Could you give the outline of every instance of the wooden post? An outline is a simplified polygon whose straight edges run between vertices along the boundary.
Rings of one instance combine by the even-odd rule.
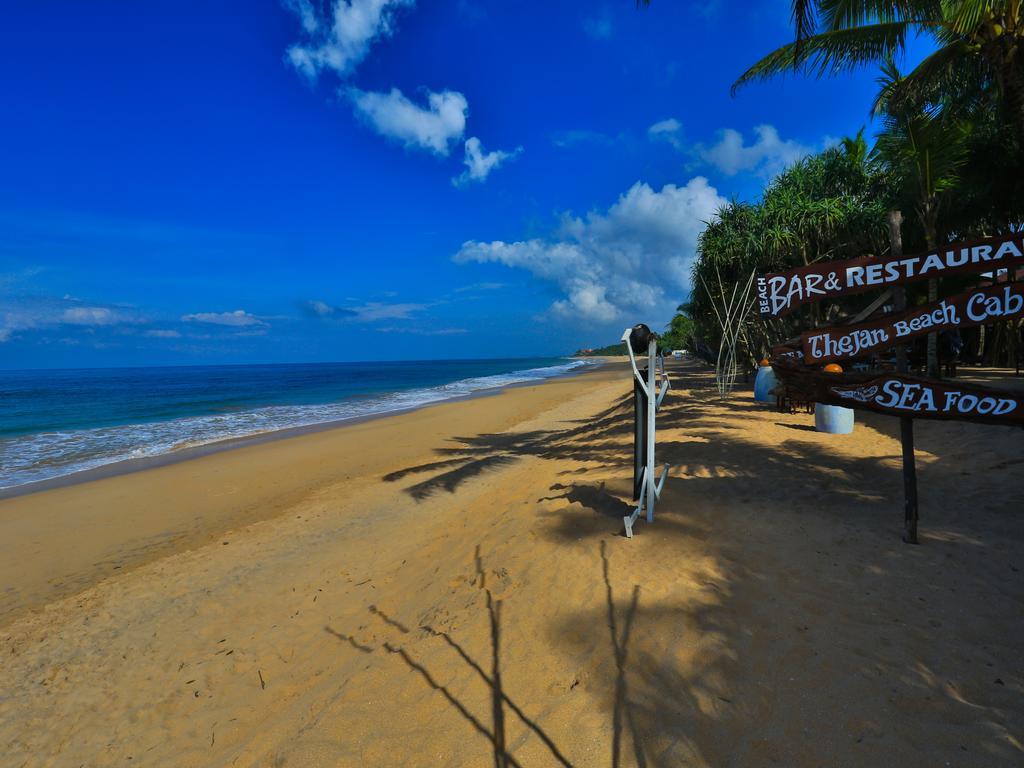
[[[909,544],[918,544],[917,528],[919,516],[914,441],[913,418],[901,415],[900,421],[905,503],[905,525],[903,541]],[[902,216],[901,211],[890,211],[888,221],[892,256],[903,256],[901,232]],[[902,345],[896,347],[896,365],[898,373],[906,373],[908,369],[907,348]],[[906,296],[905,289],[902,285],[893,288],[895,312],[906,310]]]

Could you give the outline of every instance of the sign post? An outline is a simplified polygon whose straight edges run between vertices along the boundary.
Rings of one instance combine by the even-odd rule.
[[[876,289],[886,290],[848,324],[827,328],[816,328],[802,334],[798,346],[790,342],[773,349],[773,369],[789,391],[808,401],[868,410],[899,417],[905,502],[903,541],[917,545],[919,514],[914,438],[914,419],[954,419],[1001,425],[1024,425],[1024,395],[1001,389],[951,383],[909,375],[907,343],[922,335],[1000,320],[1024,316],[1024,284],[1010,283],[980,287],[908,310],[904,284],[951,274],[981,274],[1024,263],[1024,233],[1018,232],[966,242],[951,243],[910,257],[903,254],[901,230],[902,213],[894,210],[888,216],[891,251],[886,257],[864,256],[846,260],[820,263],[757,277],[758,307],[763,319],[781,317],[806,304]],[[832,374],[817,367],[834,361],[858,358],[895,348],[896,372]],[[891,295],[895,311],[874,319],[868,319],[882,307]]]
[[[905,504],[905,515],[903,541],[909,544],[918,544],[917,529],[919,516],[914,437],[914,426],[912,417],[904,415],[900,417],[900,425]],[[902,258],[902,237],[901,233],[902,215],[900,211],[890,211],[888,218],[891,252],[892,258]],[[896,370],[902,374],[908,372],[907,347],[901,344],[896,349]],[[899,285],[894,288],[894,307],[897,312],[906,311],[906,292],[903,285]]]

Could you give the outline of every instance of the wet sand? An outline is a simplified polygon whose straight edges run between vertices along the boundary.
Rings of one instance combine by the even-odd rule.
[[[632,541],[620,535],[631,492],[629,381],[623,366],[335,430],[242,448],[160,468],[0,502],[0,574],[5,591],[2,645],[5,685],[0,697],[0,751],[10,765],[324,766],[469,765],[578,766],[1007,766],[1024,764],[1024,606],[1023,435],[1016,429],[937,421],[918,424],[922,546],[903,545],[898,422],[861,413],[853,436],[819,435],[807,415],[783,415],[754,403],[747,388],[720,402],[708,373],[687,363],[659,419],[659,457],[673,466],[653,526],[639,521]]]

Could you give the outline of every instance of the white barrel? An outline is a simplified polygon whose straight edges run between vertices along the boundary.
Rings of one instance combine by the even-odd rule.
[[[777,386],[777,378],[771,366],[760,366],[757,372],[754,385],[754,397],[757,402],[763,402],[774,403],[776,398],[772,391]]]
[[[817,403],[815,407],[815,423],[817,431],[832,434],[849,434],[853,432],[854,426],[854,413],[853,409],[832,405]]]

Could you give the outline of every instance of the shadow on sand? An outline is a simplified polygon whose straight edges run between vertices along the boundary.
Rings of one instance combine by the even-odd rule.
[[[659,419],[659,457],[673,466],[656,522],[659,550],[690,552],[714,531],[719,576],[678,595],[655,598],[635,584],[627,600],[616,603],[606,541],[630,509],[631,398],[624,397],[595,417],[567,422],[559,429],[460,437],[437,449],[438,459],[387,475],[387,482],[415,481],[404,490],[416,500],[455,489],[478,474],[527,458],[554,459],[572,464],[538,501],[538,514],[554,520],[539,532],[557,542],[599,539],[606,606],[577,612],[552,626],[550,639],[575,659],[604,623],[608,629],[614,666],[601,672],[613,692],[609,705],[611,765],[666,766],[685,764],[792,764],[797,750],[809,761],[841,757],[826,748],[863,749],[874,739],[874,753],[917,757],[889,720],[909,705],[930,723],[957,723],[976,764],[1011,765],[1021,756],[1019,708],[1006,681],[1012,655],[1002,637],[970,642],[976,633],[961,621],[962,600],[946,600],[953,592],[984,594],[999,585],[990,602],[1010,611],[1021,597],[1014,556],[1024,535],[1015,513],[1024,501],[1014,475],[1024,461],[1020,452],[993,454],[972,427],[927,422],[917,433],[922,462],[922,531],[929,545],[912,551],[900,544],[902,483],[898,450],[859,455],[813,433],[806,415],[779,416],[752,402],[730,400],[724,416],[710,374],[688,373],[687,396],[668,399]],[[526,724],[561,765],[570,765],[562,750],[504,694],[499,663],[501,608],[486,592],[492,643],[489,673],[447,634],[417,628],[440,638],[491,688],[490,724],[472,714],[406,651],[384,644],[490,741],[496,765],[516,765],[505,740],[505,717],[510,713]],[[774,654],[787,654],[788,670],[817,669],[830,686],[839,670],[866,689],[852,705],[859,719],[832,720],[836,691],[805,681],[799,696],[772,688]],[[971,471],[985,472],[1002,492],[978,507],[942,508],[941,499],[957,494],[959,478]],[[803,712],[832,742],[782,732],[808,723],[784,721],[774,707]],[[776,522],[800,540],[799,557],[772,559]],[[858,414],[858,427],[892,438],[898,431],[898,420]],[[701,643],[702,653],[683,662],[672,659],[673,644]],[[761,418],[766,431],[756,439],[741,432],[743,418]],[[960,754],[956,730],[942,731],[944,756]],[[374,649],[338,633],[338,639],[366,653]],[[842,549],[859,544],[857,561]],[[479,587],[486,590],[477,552]]]
[[[501,664],[501,600],[495,600],[486,582],[479,544],[475,549],[476,586],[484,593],[490,631],[491,647],[490,675],[448,632],[438,631],[424,623],[416,628],[426,635],[441,639],[491,690],[491,727],[477,717],[446,687],[440,684],[427,668],[413,657],[405,648],[385,641],[379,647],[391,654],[397,655],[409,669],[420,675],[428,686],[441,694],[450,705],[477,731],[486,737],[491,744],[495,768],[519,767],[520,763],[507,750],[505,708],[511,712],[538,737],[559,764],[565,766],[572,765],[538,723],[527,715],[503,690]],[[378,619],[406,636],[413,634],[411,630],[372,604],[367,610]],[[361,652],[369,654],[378,649],[357,641],[354,637],[338,632],[328,626],[326,632]]]

